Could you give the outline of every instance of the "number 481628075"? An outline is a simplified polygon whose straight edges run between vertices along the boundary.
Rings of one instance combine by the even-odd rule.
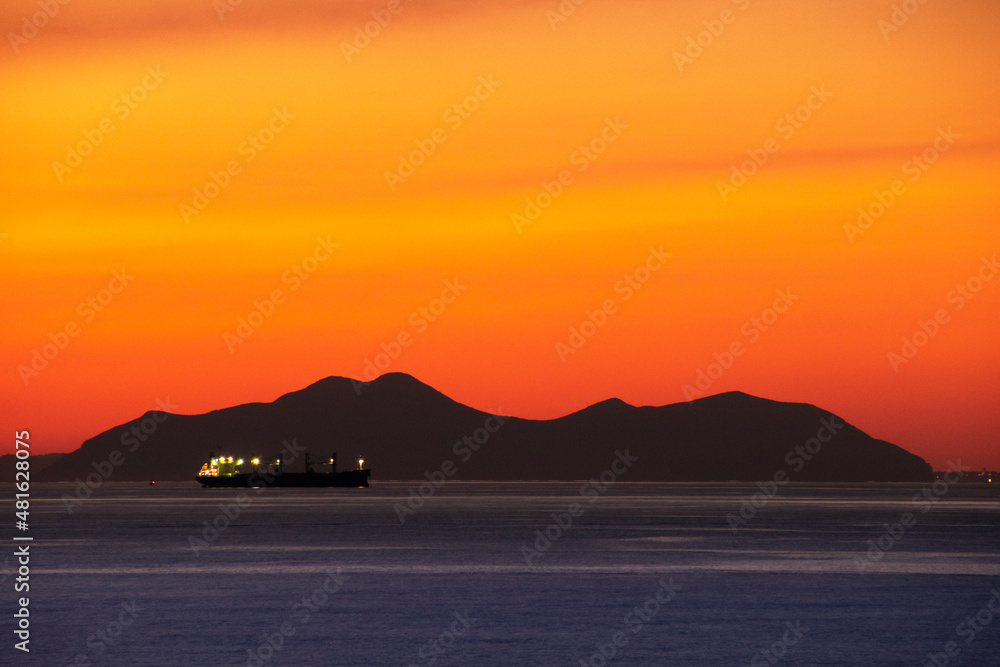
[[[29,468],[30,432],[24,431],[15,432],[16,444],[16,468],[15,479],[17,492],[15,496],[16,517],[21,521],[27,522],[29,503]]]

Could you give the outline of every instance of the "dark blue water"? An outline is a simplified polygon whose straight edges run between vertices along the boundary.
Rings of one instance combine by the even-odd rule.
[[[406,505],[410,483],[376,483],[371,489],[265,489],[239,498],[237,490],[204,490],[194,483],[107,484],[68,514],[60,497],[71,485],[34,485],[31,512],[31,654],[14,651],[12,560],[5,562],[2,665],[72,665],[914,665],[977,665],[1000,664],[1000,490],[955,486],[930,501],[913,500],[921,485],[788,486],[737,521],[742,503],[758,489],[752,485],[616,484],[601,494],[577,484],[446,484],[421,504]]]

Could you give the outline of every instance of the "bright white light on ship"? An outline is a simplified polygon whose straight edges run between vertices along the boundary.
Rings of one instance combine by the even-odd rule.
[[[364,460],[361,458],[359,458],[359,469],[362,469]]]

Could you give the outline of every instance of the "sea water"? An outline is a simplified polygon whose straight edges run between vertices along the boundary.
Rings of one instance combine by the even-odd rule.
[[[14,541],[5,548],[2,570],[5,638],[0,665],[249,665],[887,665],[1000,665],[1000,489],[957,485],[924,493],[930,485],[795,485],[766,490],[752,484],[540,483],[412,483],[375,481],[370,489],[206,489],[191,483],[106,483],[84,501],[69,503],[72,484],[34,484],[31,493],[30,537],[30,654],[15,650],[12,615],[16,609]],[[0,492],[13,498],[9,483]]]

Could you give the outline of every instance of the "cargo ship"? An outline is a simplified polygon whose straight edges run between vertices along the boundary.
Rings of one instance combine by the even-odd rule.
[[[358,469],[338,471],[336,452],[331,457],[329,463],[317,464],[311,462],[308,454],[305,455],[305,472],[285,472],[280,458],[271,463],[262,463],[261,459],[252,456],[248,461],[230,456],[217,457],[210,455],[209,461],[204,464],[195,479],[204,487],[351,487],[365,488],[370,486],[371,470],[363,467],[364,459],[358,458]],[[330,465],[330,471],[314,471],[313,465]]]

